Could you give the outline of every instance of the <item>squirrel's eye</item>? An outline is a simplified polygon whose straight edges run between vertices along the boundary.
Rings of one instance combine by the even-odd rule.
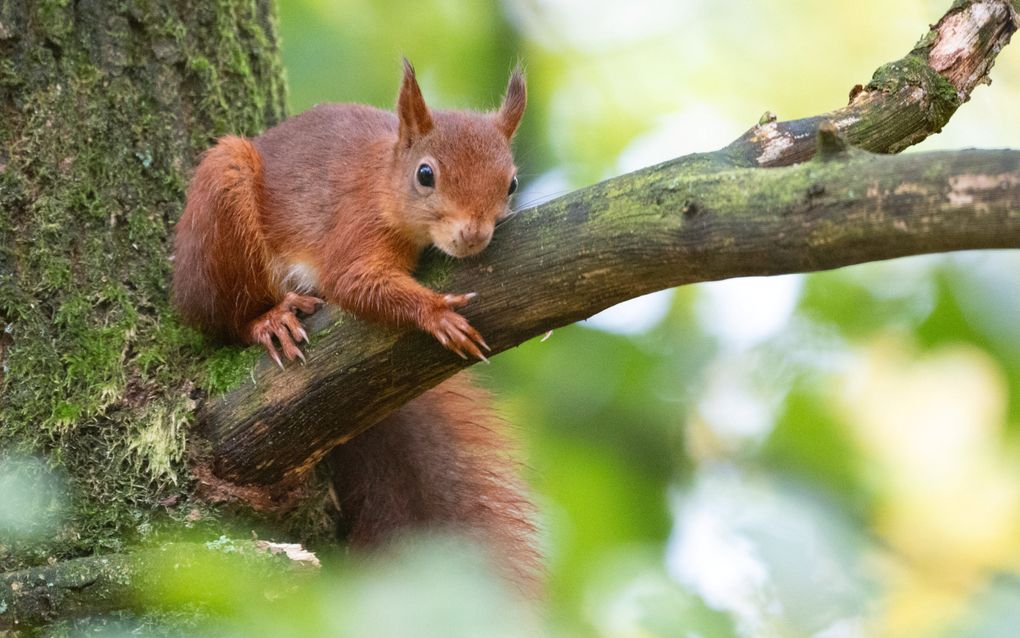
[[[518,187],[518,179],[516,175],[512,179],[509,186],[508,192],[508,196],[513,195],[516,191]]]
[[[431,188],[435,186],[435,176],[433,168],[428,163],[423,163],[417,168],[416,175],[417,181],[421,186]]]

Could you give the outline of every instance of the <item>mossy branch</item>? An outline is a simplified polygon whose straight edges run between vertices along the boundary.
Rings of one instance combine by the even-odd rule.
[[[847,148],[847,143],[880,153],[894,153],[938,131],[977,85],[985,81],[995,56],[1020,24],[1016,7],[1005,0],[961,0],[924,36],[907,57],[878,69],[869,85],[854,90],[849,107],[804,120],[780,123],[768,118],[729,146],[714,153],[688,156],[590,187],[514,216],[499,229],[491,247],[478,258],[457,262],[430,254],[420,269],[423,281],[439,290],[480,293],[465,313],[498,353],[543,332],[587,317],[611,305],[652,291],[694,282],[741,276],[804,272],[908,255],[971,248],[1020,247],[1020,151],[972,151],[887,157]],[[216,475],[235,483],[269,486],[267,493],[287,489],[329,451],[468,364],[451,355],[423,333],[369,325],[328,308],[312,318],[313,342],[306,365],[279,371],[263,359],[247,384],[205,404],[201,419]],[[793,165],[787,168],[766,171],[760,167]]]
[[[692,156],[616,178],[517,214],[499,228],[492,246],[477,258],[456,262],[431,254],[422,269],[432,286],[444,291],[477,291],[479,296],[464,312],[497,353],[546,331],[582,319],[616,303],[657,290],[689,283],[741,276],[804,272],[922,253],[975,248],[1020,247],[1020,151],[966,151],[883,156],[850,149],[840,159],[824,158],[779,169],[732,168],[709,156]],[[273,483],[302,473],[331,449],[467,364],[421,333],[370,325],[331,310],[334,327],[313,334],[307,365],[293,365],[281,372],[266,360],[254,371],[254,380],[206,405],[205,433],[214,442],[215,468],[221,477],[244,483]],[[315,316],[315,324],[331,323]]]
[[[280,588],[288,583],[281,576],[308,573],[319,566],[318,559],[298,545],[255,541],[232,541],[224,538],[210,543],[179,543],[122,554],[112,554],[74,559],[0,575],[0,632],[37,626],[58,620],[90,616],[107,611],[125,609],[149,610],[163,606],[173,607],[182,594],[194,602],[202,602],[202,587],[215,588],[224,584],[205,582],[217,567],[235,579],[248,581],[235,586],[255,587],[252,570],[277,576],[257,579],[257,583],[273,583]]]
[[[1020,25],[1019,3],[1002,0],[963,0],[954,3],[951,9],[925,34],[904,58],[879,67],[868,85],[856,85],[851,92],[848,106],[813,117],[781,122],[766,118],[724,149],[732,161],[747,166],[784,166],[809,159],[815,153],[814,134],[822,122],[831,122],[842,137],[854,146],[877,153],[896,153],[940,131],[960,105],[967,101],[976,86],[989,82],[988,75],[997,55]]]

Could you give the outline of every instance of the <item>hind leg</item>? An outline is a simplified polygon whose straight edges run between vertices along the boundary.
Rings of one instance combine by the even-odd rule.
[[[308,336],[294,311],[300,311],[304,314],[312,314],[323,301],[317,297],[302,295],[289,291],[282,301],[246,325],[242,337],[246,343],[253,344],[257,343],[262,344],[268,353],[282,370],[283,365],[273,341],[275,337],[285,357],[290,361],[299,358],[304,361],[304,356],[297,344],[303,341],[308,342]]]

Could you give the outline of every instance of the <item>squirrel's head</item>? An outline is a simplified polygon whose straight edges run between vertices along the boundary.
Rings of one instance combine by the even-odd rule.
[[[479,253],[489,244],[496,222],[508,214],[510,198],[517,189],[516,169],[509,145],[523,114],[526,103],[526,85],[520,65],[511,73],[505,96],[499,109],[491,113],[432,110],[425,104],[412,67],[405,58],[403,79],[397,103],[399,130],[395,156],[395,176],[402,199],[398,204],[403,208],[401,218],[417,242],[423,245],[431,243],[453,257],[465,257]]]

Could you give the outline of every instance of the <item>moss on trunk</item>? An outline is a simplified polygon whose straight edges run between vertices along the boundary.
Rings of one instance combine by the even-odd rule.
[[[19,454],[42,457],[71,489],[60,531],[50,541],[0,543],[0,572],[48,559],[114,548],[149,528],[157,511],[181,518],[191,511],[184,459],[184,434],[200,387],[221,383],[220,362],[238,355],[228,348],[208,362],[202,337],[180,325],[168,308],[169,244],[191,167],[198,153],[221,133],[256,133],[284,116],[284,91],[271,2],[264,0],[71,2],[64,0],[0,3],[0,326],[6,334],[0,344],[0,463]]]

